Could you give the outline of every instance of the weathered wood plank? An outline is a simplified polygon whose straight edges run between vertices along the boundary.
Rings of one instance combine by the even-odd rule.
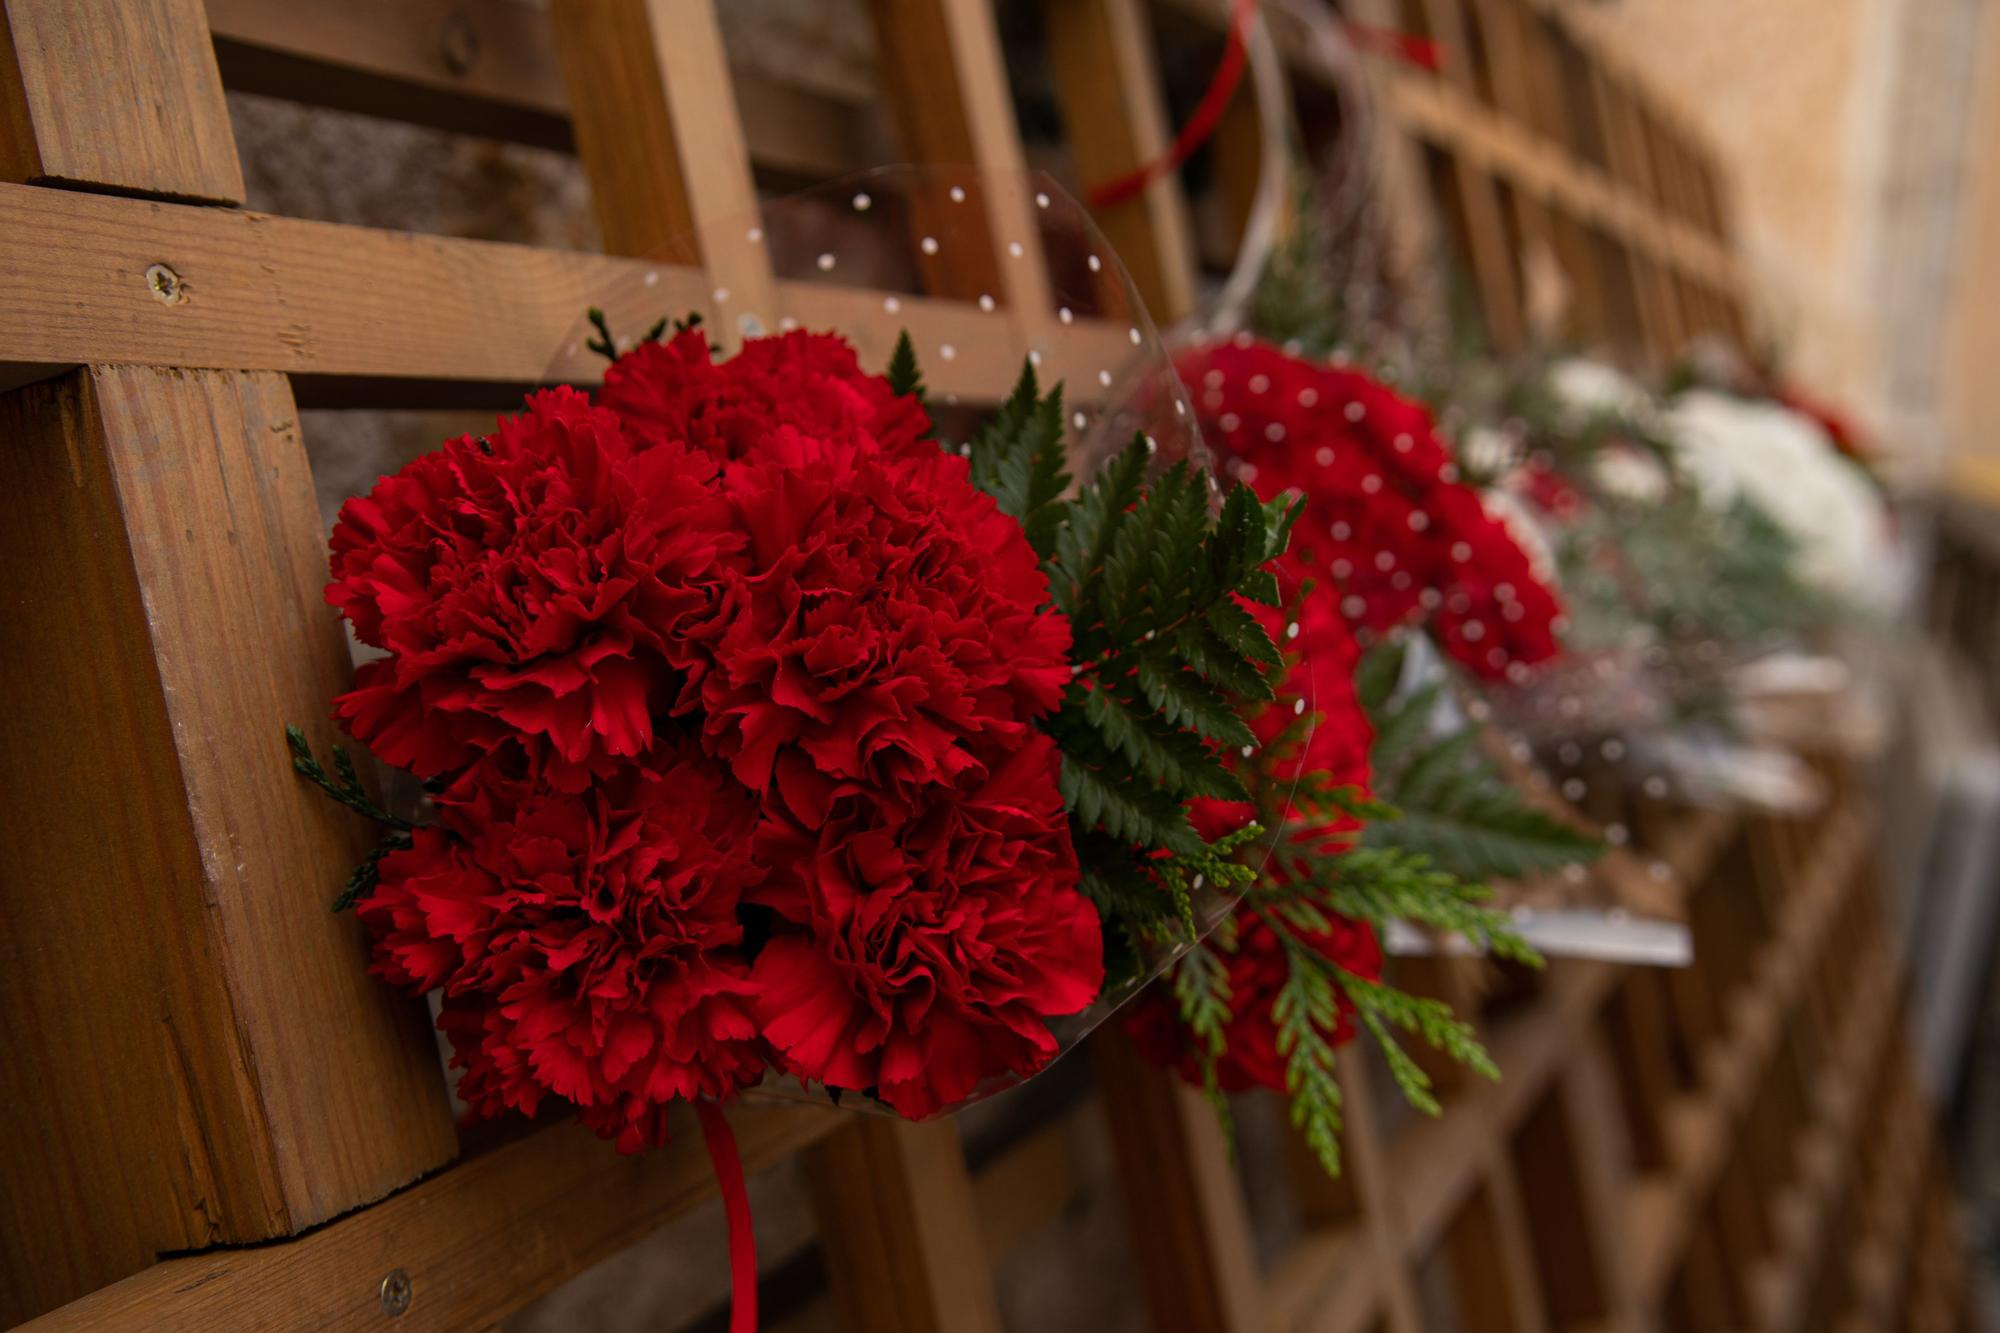
[[[1213,1108],[1173,1072],[1148,1063],[1115,1025],[1093,1037],[1105,1107],[1111,1131],[1141,1279],[1154,1328],[1166,1333],[1245,1333],[1263,1323],[1265,1296],[1253,1255],[1246,1204]]]
[[[1076,171],[1087,187],[1117,178],[1160,156],[1172,138],[1146,14],[1140,0],[1045,0],[1050,57]],[[1154,318],[1165,324],[1189,314],[1194,304],[1194,249],[1186,199],[1177,176],[1169,172],[1128,202],[1097,210],[1099,224],[1118,251]]]
[[[947,1119],[916,1123],[860,1114],[814,1148],[807,1159],[832,1293],[847,1328],[896,1333],[999,1333],[999,1315],[983,1238],[957,1125]]]
[[[367,977],[359,927],[327,910],[344,872],[367,846],[368,832],[292,776],[281,727],[298,722],[325,742],[327,703],[350,672],[339,621],[321,601],[323,538],[292,401],[279,377],[104,367],[17,392],[4,400],[5,554],[17,588],[0,632],[0,678],[14,704],[0,721],[0,847],[7,956],[0,987],[15,1035],[0,1060],[7,1222],[0,1230],[13,1315],[41,1310],[149,1263],[157,1252],[288,1234],[381,1196],[450,1158],[457,1146],[422,1009]]]
[[[615,291],[644,292],[652,310],[717,312],[701,271],[641,261],[0,184],[0,280],[9,296],[0,306],[0,366],[14,365],[14,383],[89,361],[277,371],[312,377],[318,395],[348,379],[352,402],[430,382],[486,383],[510,388],[552,378],[594,381],[603,364],[580,345],[580,314]],[[971,305],[823,286],[780,283],[777,304],[809,327],[838,328],[857,341],[868,364],[885,364],[897,331],[907,326],[923,351],[926,377],[935,392],[988,402],[1010,389],[1026,346],[1008,320]],[[1133,352],[1125,326],[1080,319],[1072,326],[1052,325],[1036,336],[1053,364],[1071,365],[1071,393],[1095,395],[1097,369],[1115,369]],[[155,265],[172,271],[172,298],[164,298],[148,276]]]
[[[385,1324],[381,1284],[398,1269],[409,1278],[412,1298],[396,1329],[454,1331],[486,1327],[714,1194],[712,1170],[691,1116],[685,1116],[666,1148],[628,1158],[576,1125],[553,1125],[452,1167],[378,1204],[290,1242],[169,1259],[30,1323],[32,1333],[137,1333],[164,1328],[243,1329],[310,1327],[323,1330],[378,1329]],[[746,1171],[755,1172],[849,1122],[845,1114],[808,1107],[731,1112]]]
[[[224,203],[241,203],[243,183],[200,0],[10,0],[0,8],[0,180],[33,181]]]
[[[559,0],[551,9],[556,45],[564,69],[578,149],[588,173],[607,250],[676,263],[704,263],[715,285],[769,325],[775,322],[769,261],[755,226],[756,194],[712,0]],[[725,337],[737,335],[736,320],[718,323]]]
[[[331,0],[305,7],[289,0],[207,0],[208,18],[225,87],[491,138],[565,150],[575,147],[563,83],[545,8],[519,3],[466,4],[463,0]],[[761,167],[806,178],[829,177],[853,170],[866,160],[871,111],[847,89],[780,82],[743,67],[733,73],[735,101],[752,159]]]

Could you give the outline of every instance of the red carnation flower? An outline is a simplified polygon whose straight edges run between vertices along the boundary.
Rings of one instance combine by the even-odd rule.
[[[1535,456],[1528,459],[1519,472],[1522,490],[1529,502],[1557,519],[1572,520],[1579,516],[1587,501],[1583,492],[1551,464],[1545,456]]]
[[[992,1075],[1035,1073],[1057,1052],[1048,1018],[1079,1012],[1095,999],[1103,984],[1101,928],[1093,904],[1077,889],[1078,869],[1056,780],[1060,756],[1046,737],[1034,732],[984,766],[971,767],[910,812],[853,794],[814,830],[775,816],[759,832],[758,851],[773,872],[754,896],[782,921],[753,964],[756,1018],[783,1069],[833,1088],[870,1091],[902,1115],[921,1119],[962,1100]]]
[[[1446,650],[1473,672],[1489,679],[1554,656],[1560,605],[1503,526],[1484,511],[1475,492],[1457,481],[1455,469],[1427,411],[1356,370],[1311,364],[1265,344],[1230,344],[1206,348],[1180,365],[1207,435],[1234,474],[1266,498],[1291,489],[1307,498],[1306,514],[1281,565],[1295,578],[1313,577],[1353,625],[1381,632],[1429,613]]]
[[[776,424],[755,452],[727,466],[720,483],[748,549],[729,577],[725,629],[712,646],[714,667],[702,677],[699,704],[711,750],[728,759],[738,779],[759,793],[771,791],[798,822],[815,828],[843,795],[867,789],[908,811],[923,801],[928,786],[953,784],[976,765],[975,743],[1024,744],[1033,718],[1054,708],[1070,676],[1068,623],[1050,607],[1046,579],[1019,525],[970,483],[965,461],[932,448],[902,457],[848,438],[815,438]]]
[[[505,776],[499,763],[482,764],[439,800],[440,822],[415,830],[413,846],[383,859],[378,887],[358,908],[374,939],[375,972],[417,992],[443,988],[439,1026],[452,1039],[462,1098],[479,1114],[533,1113],[545,1091],[575,1102],[585,1123],[627,1152],[664,1141],[666,1105],[675,1098],[726,1095],[760,1078],[766,1064],[751,1013],[753,991],[736,907],[758,876],[747,856],[755,804],[700,755],[657,746],[654,756],[574,794],[555,790],[531,771]]]
[[[334,704],[341,724],[387,762],[427,778],[449,774],[506,741],[519,741],[557,784],[576,789],[617,760],[641,756],[653,740],[653,719],[671,699],[682,671],[701,667],[686,640],[708,632],[718,596],[716,568],[741,542],[724,528],[727,512],[709,484],[712,464],[676,445],[632,456],[616,419],[570,389],[535,394],[486,441],[465,436],[412,463],[344,506],[331,538],[333,578],[325,597],[346,614],[360,639],[390,654],[357,670],[355,688]]]
[[[861,370],[853,347],[838,335],[799,331],[750,340],[729,361],[715,362],[704,330],[695,327],[664,342],[643,343],[620,357],[607,371],[599,402],[616,414],[641,446],[672,440],[710,454],[720,463],[760,452],[778,426],[789,426],[812,438],[866,443],[900,457],[939,452],[936,443],[925,438],[932,423],[916,398],[894,394],[885,378]]]
[[[1215,1064],[1217,1079],[1223,1091],[1238,1092],[1260,1087],[1286,1092],[1285,1058],[1279,1054],[1274,1006],[1291,967],[1283,944],[1263,920],[1246,906],[1237,913],[1238,934],[1235,951],[1222,953],[1230,992],[1231,1021],[1225,1026],[1226,1048]],[[1175,999],[1156,985],[1136,1009],[1127,1027],[1145,1058],[1178,1070],[1184,1079],[1199,1086],[1202,1081],[1202,1063],[1192,1038],[1179,1019]],[[1307,946],[1345,971],[1369,980],[1380,980],[1383,957],[1373,929],[1367,923],[1332,915],[1328,932],[1296,936]],[[1325,1035],[1331,1045],[1342,1045],[1354,1036],[1353,1004],[1336,990],[1337,1022]]]

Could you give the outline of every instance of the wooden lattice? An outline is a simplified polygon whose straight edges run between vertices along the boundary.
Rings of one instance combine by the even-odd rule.
[[[320,716],[348,670],[340,625],[320,602],[324,540],[298,421],[306,406],[499,404],[552,371],[545,359],[595,293],[658,270],[662,309],[780,284],[754,238],[656,259],[662,245],[757,206],[759,176],[826,177],[851,166],[861,108],[730,72],[712,0],[555,0],[547,10],[495,0],[6,0],[0,17],[0,556],[8,573],[0,663],[0,1316],[46,1328],[489,1327],[713,1192],[696,1134],[632,1160],[567,1124],[474,1140],[456,1131],[423,1014],[362,973],[358,927],[326,912],[328,874],[361,851],[345,818],[290,778],[279,727]],[[1108,1119],[1146,1299],[1161,1329],[1489,1330],[1958,1327],[1965,1316],[1950,1197],[1902,1045],[1898,979],[1874,898],[1866,800],[1849,790],[1833,812],[1802,822],[1627,811],[1643,842],[1689,886],[1700,965],[1670,974],[1573,963],[1508,988],[1467,962],[1412,963],[1402,977],[1480,1009],[1505,1083],[1448,1082],[1442,1119],[1377,1123],[1366,1061],[1346,1062],[1348,1177],[1293,1173],[1305,1233],[1272,1265],[1256,1262],[1243,1191],[1207,1105],[1112,1036],[1096,1040],[1096,1099],[1054,1111]],[[1574,336],[1657,362],[1700,331],[1744,336],[1743,287],[1710,154],[1595,41],[1590,15],[1557,0],[1351,0],[1354,17],[1439,39],[1440,75],[1381,65],[1388,192],[1409,245],[1440,231],[1458,248],[1501,346],[1523,340],[1534,265],[1559,266]],[[1024,1131],[970,1171],[958,1129],[806,1109],[735,1112],[748,1167],[809,1153],[830,1298],[855,1330],[996,1329],[990,1256],[1060,1211],[1078,1185],[1057,1137]],[[584,255],[247,213],[224,85],[574,151],[588,172],[607,253]],[[872,0],[882,107],[904,158],[1018,172],[1024,157],[988,0]],[[1073,171],[1095,181],[1155,156],[1171,132],[1156,62],[1157,18],[1219,44],[1226,6],[1210,0],[1048,0],[1041,17]],[[1010,384],[1012,347],[1036,338],[1085,365],[1124,329],[1056,321],[1037,263],[1011,265],[966,254],[891,317],[876,292],[824,290],[801,300],[881,361],[898,328],[967,352],[927,367],[936,391],[987,402]],[[1191,311],[1200,281],[1187,199],[1170,179],[1100,219],[1162,322]],[[1282,12],[1272,20],[1302,107],[1332,78]],[[983,339],[971,293],[996,290],[1016,343]],[[1239,105],[1223,132],[1235,155],[1260,131]]]

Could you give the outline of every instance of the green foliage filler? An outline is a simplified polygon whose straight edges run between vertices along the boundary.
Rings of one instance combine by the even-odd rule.
[[[1064,756],[1060,780],[1083,873],[1083,887],[1106,921],[1108,985],[1134,973],[1146,941],[1198,935],[1193,896],[1205,886],[1238,891],[1254,876],[1238,854],[1263,832],[1254,824],[1210,843],[1189,822],[1188,804],[1199,797],[1245,802],[1250,794],[1223,757],[1253,742],[1241,709],[1271,701],[1283,657],[1243,601],[1277,604],[1277,584],[1265,565],[1284,551],[1300,505],[1285,500],[1266,505],[1240,484],[1214,506],[1210,479],[1184,462],[1153,473],[1151,442],[1139,434],[1095,476],[1077,485],[1066,468],[1061,388],[1043,394],[1029,362],[1010,397],[962,448],[974,482],[1021,524],[1049,580],[1052,600],[1071,623],[1075,675],[1056,714],[1043,725]],[[903,393],[921,393],[921,383],[905,337],[891,364],[890,383]]]

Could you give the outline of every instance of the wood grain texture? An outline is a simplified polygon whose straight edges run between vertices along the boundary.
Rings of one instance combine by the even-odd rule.
[[[776,328],[774,277],[762,236],[755,184],[712,0],[558,0],[550,14],[569,94],[577,146],[591,182],[595,210],[608,251],[705,266],[713,292],[727,292],[729,308],[714,326],[725,345],[734,345],[749,328]]]
[[[701,255],[689,173],[684,164],[660,51],[664,5],[650,0],[558,0],[551,11],[554,40],[570,96],[573,127],[590,182],[605,246],[613,254],[655,257],[678,264],[698,264]],[[731,118],[727,105],[716,110],[725,119]]]
[[[644,291],[649,309],[700,310],[715,320],[720,309],[700,270],[605,256],[433,236],[0,184],[0,262],[9,300],[0,303],[0,385],[12,365],[16,383],[84,362],[125,362],[293,372],[360,403],[462,382],[520,386],[548,378],[595,381],[604,363],[582,347],[582,309]],[[1091,319],[1043,327],[1029,343],[1009,319],[957,302],[900,297],[892,309],[878,291],[780,281],[776,305],[810,328],[839,328],[859,343],[867,364],[885,364],[901,327],[924,348],[924,379],[938,392],[987,403],[1007,393],[1031,345],[1069,375],[1071,396],[1095,398],[1100,367],[1115,371],[1132,352],[1126,328]],[[156,261],[175,269],[183,296],[167,305],[146,285],[146,268]]]
[[[1503,1219],[1496,1213],[1490,1193],[1480,1188],[1454,1213],[1441,1241],[1449,1262],[1455,1307],[1464,1333],[1537,1333],[1546,1326],[1531,1321],[1521,1291],[1521,1272],[1510,1262]]]
[[[1024,173],[1025,161],[1003,65],[993,6],[985,0],[870,0],[870,11],[881,54],[879,72],[893,130],[903,154],[912,162],[965,169],[977,206],[970,210],[950,196],[953,172],[911,191],[911,231],[948,241],[939,255],[918,259],[928,293],[969,302],[990,294],[1024,332],[1049,324],[1054,313],[1042,242]]]
[[[225,87],[499,139],[565,150],[574,148],[568,97],[551,39],[550,15],[541,7],[515,3],[466,4],[464,0],[351,0],[302,6],[291,0],[207,0],[207,14]],[[740,68],[733,73],[735,100],[751,157],[761,167],[807,179],[833,177],[855,169],[868,159],[870,109],[842,91],[777,82],[755,71]]]
[[[983,1236],[957,1126],[947,1119],[916,1123],[861,1114],[810,1150],[808,1166],[833,1297],[847,1328],[882,1333],[998,1333],[1000,1322]]]
[[[713,1173],[692,1116],[679,1116],[669,1145],[639,1156],[623,1156],[577,1125],[553,1125],[452,1167],[382,1202],[290,1242],[169,1259],[27,1325],[35,1333],[146,1333],[159,1329],[381,1329],[386,1323],[379,1298],[383,1277],[400,1267],[414,1286],[411,1307],[393,1325],[398,1331],[487,1329],[523,1305],[714,1194]],[[731,1111],[746,1172],[767,1166],[849,1121],[842,1113],[806,1108]]]
[[[400,385],[488,383],[507,389],[552,378],[594,381],[604,363],[581,346],[583,309],[619,293],[645,292],[650,309],[718,311],[701,271],[641,261],[0,184],[0,279],[9,295],[0,305],[0,377],[12,366],[17,382],[80,363],[137,363],[287,372],[310,377],[322,395],[343,389],[357,403],[401,393]],[[962,303],[902,297],[892,310],[878,291],[780,282],[776,304],[809,327],[838,327],[858,343],[868,364],[884,365],[898,331],[906,326],[925,353],[925,378],[935,392],[994,402],[1011,388],[1027,345],[1011,322]],[[1132,353],[1125,326],[1081,319],[1071,326],[1052,325],[1036,335],[1052,362],[1069,367],[1071,397],[1097,395],[1096,369],[1117,369]],[[148,288],[146,270],[162,262],[178,274],[180,300],[164,303]],[[946,342],[955,348],[949,360],[935,352]]]
[[[1252,1250],[1247,1208],[1216,1115],[1199,1091],[1184,1084],[1176,1073],[1146,1062],[1115,1023],[1093,1035],[1092,1042],[1143,1289],[1154,1327],[1162,1333],[1240,1333],[1263,1325],[1265,1296]]]
[[[157,1252],[288,1234],[381,1196],[450,1158],[456,1143],[422,1010],[366,977],[360,929],[327,906],[369,835],[292,776],[280,729],[297,721],[325,744],[327,703],[350,673],[339,622],[318,596],[325,576],[318,516],[291,400],[279,377],[98,368],[8,396],[4,405],[8,567],[15,572],[0,661],[11,706],[0,726],[6,961],[0,983],[15,1036],[0,1066],[0,1102],[7,1114],[5,1263],[14,1315],[45,1308],[149,1263]]]
[[[1122,176],[1164,153],[1172,138],[1148,20],[1141,0],[1045,0],[1051,66],[1077,175],[1087,188]],[[1100,225],[1118,252],[1154,318],[1164,324],[1193,312],[1195,258],[1186,198],[1176,173],[1167,173],[1130,201],[1095,211]]]
[[[223,203],[241,203],[243,182],[200,0],[8,0],[0,9],[0,180],[44,182]]]

